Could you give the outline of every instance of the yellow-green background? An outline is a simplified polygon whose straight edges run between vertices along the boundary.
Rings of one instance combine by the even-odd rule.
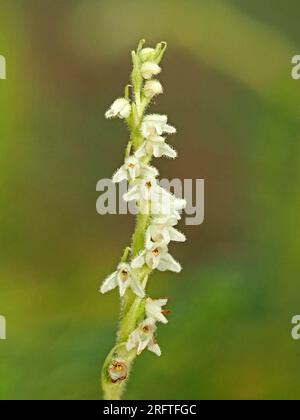
[[[187,244],[172,245],[172,253],[182,262],[184,269],[180,275],[156,273],[151,279],[150,292],[153,297],[169,296],[170,324],[159,327],[159,342],[163,351],[161,359],[146,351],[136,363],[126,395],[128,399],[300,398],[300,343],[291,339],[291,317],[300,313],[299,255],[300,175],[300,82],[291,79],[291,57],[300,53],[299,0],[140,1],[118,0],[0,0],[0,52],[7,58],[7,80],[0,83],[0,313],[6,316],[8,341],[0,341],[0,398],[6,399],[100,399],[99,373],[104,357],[113,344],[118,316],[119,303],[116,291],[102,297],[97,291],[101,280],[114,269],[134,227],[133,216],[98,216],[95,209],[97,180],[109,177],[121,163],[128,133],[120,121],[105,121],[103,114],[113,99],[122,93],[130,72],[130,51],[143,36],[151,45],[163,39],[169,43],[161,77],[166,92],[154,103],[153,111],[167,113],[179,133],[170,139],[179,152],[177,161],[161,160],[157,163],[163,177],[205,178],[205,223],[200,226],[182,227],[188,238]]]

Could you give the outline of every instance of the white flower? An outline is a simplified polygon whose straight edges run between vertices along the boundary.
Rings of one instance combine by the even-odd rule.
[[[105,293],[119,286],[119,292],[121,297],[124,296],[126,290],[129,286],[137,296],[141,298],[145,297],[145,292],[135,277],[129,264],[121,263],[118,267],[117,271],[110,275],[103,283],[100,289],[101,293]]]
[[[139,201],[152,201],[150,200],[156,201],[159,194],[162,188],[158,184],[156,178],[150,177],[142,180],[136,180],[133,186],[122,198],[126,201],[130,201],[134,200]]]
[[[169,270],[178,273],[181,271],[181,267],[179,263],[168,253],[168,248],[163,242],[154,243],[150,243],[146,244],[146,249],[139,254],[132,262],[132,268],[140,268],[146,264],[149,268],[153,269],[157,269],[160,271],[165,271]]]
[[[142,62],[148,61],[152,59],[152,58],[155,54],[155,50],[156,49],[147,47],[145,48],[144,48],[140,51],[139,56]]]
[[[131,106],[128,100],[124,98],[117,98],[113,103],[108,111],[106,112],[105,117],[108,118],[118,117],[122,119],[127,118],[128,118],[131,112]]]
[[[146,243],[149,244],[153,241],[154,242],[164,242],[167,246],[171,241],[182,242],[186,241],[186,236],[173,227],[179,222],[175,216],[170,217],[161,217],[153,218],[150,225],[147,230],[146,235]]]
[[[149,114],[151,115],[146,115],[143,120],[141,127],[141,132],[145,139],[146,138],[154,136],[161,136],[163,133],[172,134],[176,133],[176,129],[172,126],[167,124],[168,118],[166,115],[154,114]]]
[[[177,220],[181,219],[180,213],[186,206],[186,199],[179,199],[162,188],[154,201],[146,203],[142,202],[140,206],[141,206],[141,211],[143,211],[143,214],[151,214],[157,217],[173,217]]]
[[[163,88],[161,84],[158,80],[148,80],[145,84],[143,89],[144,93],[144,95],[148,98],[152,98],[155,96],[163,93]]]
[[[131,188],[123,197],[124,200],[128,202],[133,200],[139,202],[139,209],[142,214],[151,214],[157,216],[174,216],[179,221],[181,217],[179,212],[186,207],[186,200],[177,198],[158,185],[157,179],[151,177],[149,178],[136,180]]]
[[[139,177],[145,178],[143,177],[155,177],[159,175],[157,169],[148,165],[141,163],[138,158],[134,156],[129,156],[125,161],[124,165],[114,174],[113,179],[113,183],[118,183],[124,180],[133,181]]]
[[[152,318],[156,321],[163,322],[161,323],[167,324],[168,322],[167,318],[163,314],[170,312],[166,310],[162,310],[162,306],[166,306],[168,299],[155,299],[147,298],[146,301],[145,308],[146,314],[148,318]]]
[[[161,71],[161,69],[159,65],[153,62],[148,61],[144,63],[143,63],[141,67],[141,73],[143,78],[147,80],[149,80],[155,75],[159,74]]]
[[[143,350],[147,348],[154,353],[159,356],[161,355],[161,351],[159,345],[155,342],[154,338],[154,334],[157,328],[153,319],[154,318],[148,318],[142,322],[130,335],[126,344],[127,352],[137,347],[137,354],[139,355]]]
[[[123,359],[118,358],[120,359],[114,359],[110,365],[108,369],[108,372],[112,382],[115,383],[124,381],[127,378],[128,372],[127,362]]]
[[[148,155],[148,156],[152,156],[152,154],[155,158],[159,158],[163,156],[166,156],[174,159],[175,158],[177,157],[177,152],[170,146],[166,143],[165,142],[165,138],[164,138],[160,136],[151,136],[145,141],[141,147],[137,150],[136,155],[139,158],[141,158]]]

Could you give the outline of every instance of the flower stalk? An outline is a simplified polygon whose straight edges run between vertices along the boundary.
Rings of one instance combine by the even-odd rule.
[[[123,197],[125,201],[135,201],[138,209],[136,225],[132,240],[131,246],[126,248],[116,271],[105,279],[100,289],[103,294],[118,287],[121,300],[120,322],[115,345],[106,358],[102,370],[101,381],[105,399],[116,400],[122,397],[135,358],[147,349],[159,356],[161,355],[161,350],[156,340],[157,323],[167,324],[167,310],[161,308],[167,304],[167,299],[152,299],[147,295],[146,288],[149,277],[154,270],[180,272],[182,267],[169,253],[168,248],[171,241],[185,241],[185,236],[173,227],[180,221],[180,213],[185,207],[185,200],[179,199],[160,187],[157,181],[158,170],[150,165],[152,158],[166,156],[174,159],[177,155],[173,148],[166,143],[163,134],[173,134],[177,130],[167,123],[167,116],[155,114],[144,115],[153,98],[163,92],[162,84],[154,78],[161,72],[160,64],[168,44],[162,42],[157,44],[155,48],[145,48],[143,39],[139,44],[137,50],[132,52],[133,68],[131,78],[132,85],[126,85],[124,97],[116,99],[105,115],[109,118],[117,117],[124,119],[131,133],[125,152],[124,163],[112,178],[115,183],[127,180],[129,184],[129,190]]]

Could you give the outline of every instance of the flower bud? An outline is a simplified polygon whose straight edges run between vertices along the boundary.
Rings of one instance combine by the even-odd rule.
[[[161,83],[157,80],[149,80],[145,83],[144,90],[144,95],[148,98],[153,98],[153,97],[162,93],[163,93],[163,89]]]
[[[144,48],[140,51],[139,56],[142,62],[150,61],[154,58],[156,51],[154,48]]]
[[[141,70],[142,77],[147,80],[150,80],[153,76],[158,74],[161,72],[161,68],[156,63],[147,61],[142,65]]]

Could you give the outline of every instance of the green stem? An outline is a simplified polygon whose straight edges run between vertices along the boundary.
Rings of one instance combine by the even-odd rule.
[[[136,228],[133,236],[132,247],[132,251],[133,257],[137,256],[144,248],[145,242],[145,234],[148,226],[149,220],[149,215],[147,214],[138,214],[137,219]]]

